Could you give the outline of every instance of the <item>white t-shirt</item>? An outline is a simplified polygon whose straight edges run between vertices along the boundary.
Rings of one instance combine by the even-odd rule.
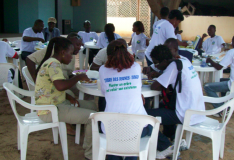
[[[155,21],[153,25],[153,32],[155,30],[156,26],[160,24],[162,22],[166,20],[167,19],[160,19],[162,20]]]
[[[78,35],[82,37],[83,44],[84,43],[93,41],[93,39],[97,40],[98,42],[98,36],[96,32],[90,32],[88,33],[84,31],[80,31],[79,33],[78,31]]]
[[[181,41],[182,41],[182,38],[180,34],[178,34],[176,35],[178,40]]]
[[[100,66],[106,63],[107,59],[107,48],[104,48],[100,50],[95,57],[93,61],[93,63],[94,63]]]
[[[167,20],[161,20],[163,21],[159,23],[156,27],[153,33],[150,43],[145,52],[145,54],[150,61],[152,62],[152,60],[150,56],[150,54],[152,50],[155,46],[157,46],[161,44],[163,45],[165,41],[169,38],[173,38],[177,39],[177,38],[174,32],[175,30],[172,24]]]
[[[33,52],[35,51],[34,48],[39,41],[37,41],[27,42],[23,41],[23,37],[25,36],[30,37],[36,37],[44,39],[44,36],[42,32],[40,33],[35,33],[31,27],[26,29],[25,29],[23,33],[21,44],[21,51]]]
[[[230,49],[232,50],[229,50],[219,64],[223,66],[223,67],[227,67],[227,66],[231,65],[231,67],[230,80],[228,81],[228,85],[229,89],[231,89],[231,85],[234,80],[234,49]]]
[[[135,32],[132,34],[132,43],[131,41],[132,47],[132,51],[135,55],[137,51],[138,50],[145,50],[146,48],[146,41],[147,37],[144,33],[140,33],[138,36]],[[140,59],[144,59],[145,55],[143,51],[142,53],[138,53],[138,58]]]
[[[0,41],[0,63],[8,63],[6,59],[6,57],[14,57],[16,53],[14,49],[10,47],[11,46],[7,43],[3,41]],[[11,79],[12,75],[12,74],[9,70],[8,72],[8,82],[12,83],[10,82],[12,82],[12,77]]]
[[[97,42],[97,46],[100,48],[106,48],[108,46],[109,42],[107,37],[105,33],[106,32],[101,32],[101,35],[100,33],[99,38]],[[115,33],[114,34],[115,40],[118,39],[122,38],[121,37],[121,36]]]
[[[223,46],[224,45],[221,45],[225,43],[222,37],[220,36],[214,36],[213,38],[209,38],[204,41],[202,46],[204,51],[205,51],[206,54],[211,55],[220,53]]]
[[[195,110],[205,110],[205,106],[203,98],[203,94],[201,85],[200,80],[197,73],[193,67],[191,63],[187,58],[184,57],[179,60],[181,60],[183,64],[182,75],[182,80],[181,78],[182,84],[182,88],[181,93],[178,93],[179,89],[179,85],[178,83],[176,89],[177,93],[176,108],[176,113],[181,122],[183,123],[186,110],[190,109]],[[174,88],[178,72],[177,67],[175,62],[172,62],[166,69],[161,76],[157,78],[157,80],[160,84],[166,88],[171,84],[172,84],[173,88]],[[197,115],[193,115],[191,118],[190,125],[192,125],[203,122],[205,120],[205,116]]]

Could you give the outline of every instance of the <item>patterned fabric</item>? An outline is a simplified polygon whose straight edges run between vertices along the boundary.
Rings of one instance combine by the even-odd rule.
[[[61,67],[61,63],[57,60],[54,58],[49,58],[48,60],[44,62],[39,71],[37,76],[35,88],[35,100],[37,105],[56,105],[61,103],[65,101],[65,91],[58,91],[55,87],[53,83],[53,81],[57,80],[61,80],[65,79]],[[38,115],[42,115],[47,114],[51,111],[38,111]]]

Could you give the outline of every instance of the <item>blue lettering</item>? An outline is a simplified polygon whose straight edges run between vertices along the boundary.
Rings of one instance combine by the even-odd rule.
[[[112,78],[108,78],[104,79],[105,81],[105,83],[110,82],[112,82]]]
[[[113,81],[118,81],[118,77],[113,77]]]

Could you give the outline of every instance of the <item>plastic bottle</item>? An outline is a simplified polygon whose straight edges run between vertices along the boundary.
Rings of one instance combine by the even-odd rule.
[[[200,66],[202,67],[206,67],[207,66],[206,62],[206,58],[202,58],[202,62]]]

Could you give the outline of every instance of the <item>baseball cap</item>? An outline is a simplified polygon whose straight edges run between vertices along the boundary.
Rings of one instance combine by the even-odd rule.
[[[57,21],[54,17],[50,17],[48,20],[48,24],[50,22],[57,23]]]

